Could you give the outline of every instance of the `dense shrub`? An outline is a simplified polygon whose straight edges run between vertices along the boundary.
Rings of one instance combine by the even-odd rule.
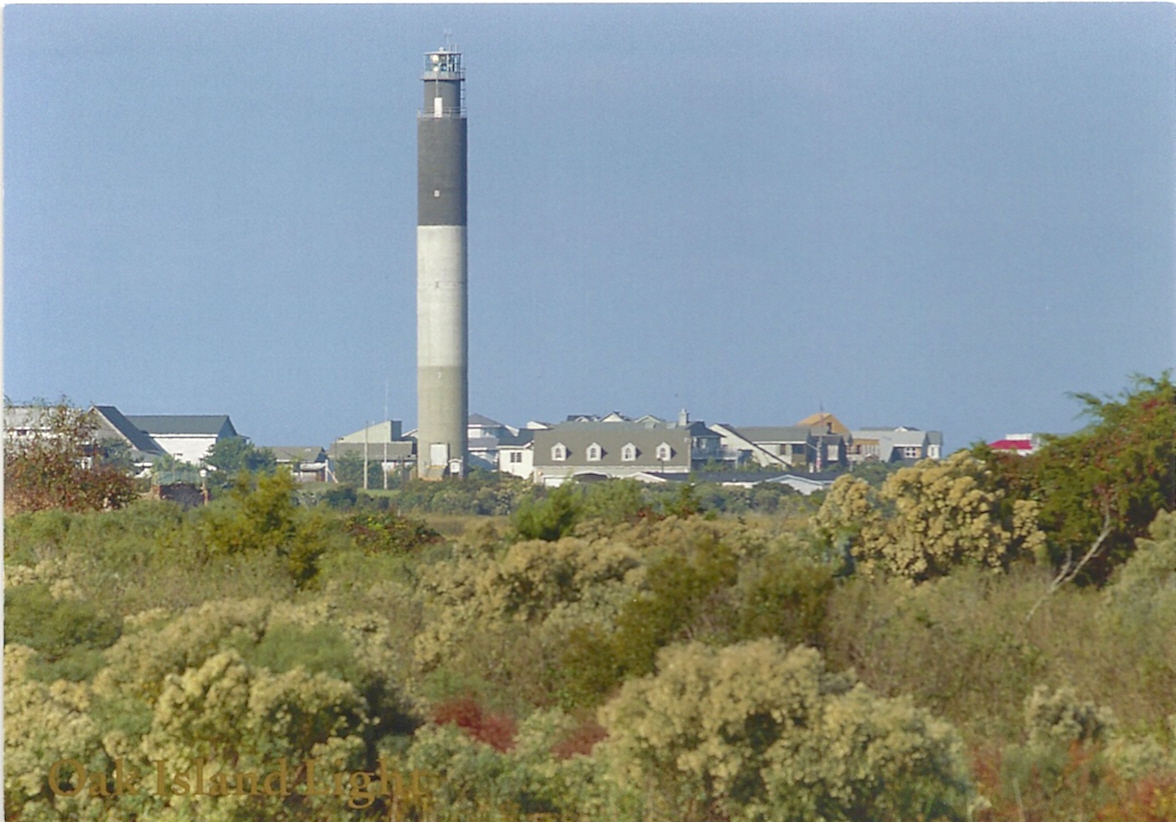
[[[6,437],[4,452],[4,505],[6,514],[58,508],[70,511],[101,510],[123,507],[137,497],[135,485],[122,459],[107,457],[108,449],[95,438],[98,422],[95,414],[72,406],[64,399],[54,405],[43,403],[31,407],[33,429],[25,438]]]
[[[308,756],[351,770],[374,770],[377,754],[397,748],[396,735],[408,736],[416,726],[383,646],[391,640],[377,615],[338,614],[322,599],[298,607],[271,602],[227,600],[175,613],[154,611],[128,619],[122,637],[105,651],[103,665],[91,682],[40,684],[30,673],[33,649],[18,644],[6,652],[6,807],[20,809],[20,819],[94,819],[123,818],[239,820],[270,818],[343,821],[356,818],[356,811],[335,797],[220,796],[217,800],[146,792],[107,801],[54,797],[44,787],[49,765],[61,758],[77,759],[89,769],[111,774],[115,758],[121,758],[127,771],[152,773],[152,761],[164,761],[171,772],[188,771],[202,757],[215,770],[270,771],[285,757],[293,773]]]
[[[799,648],[789,652],[779,641],[762,640],[718,649],[695,643],[665,649],[659,656],[657,674],[626,682],[619,695],[601,710],[602,721],[610,736],[603,749],[619,778],[647,788],[654,819],[681,822],[719,818],[734,820],[829,820],[894,819],[965,820],[970,789],[958,738],[952,729],[902,700],[880,699],[846,677],[828,674],[816,650]]]
[[[295,499],[296,486],[288,471],[284,470],[255,477],[247,472],[240,473],[229,495],[203,510],[201,521],[204,540],[213,552],[229,555],[262,553],[281,557],[292,580],[301,587],[309,584],[318,573],[318,561],[324,550],[326,519],[297,506]]]
[[[982,462],[962,451],[941,462],[929,460],[896,471],[886,479],[880,490],[875,490],[865,481],[847,474],[835,481],[813,523],[828,542],[847,547],[862,572],[886,571],[918,582],[946,574],[955,566],[966,564],[1002,569],[1019,556],[1032,553],[1044,544],[1044,536],[1036,527],[1037,504],[1020,500],[1007,515],[1001,503],[1004,494]]]
[[[1116,398],[1103,398],[1077,393],[1090,424],[1074,434],[1049,438],[1042,448],[1026,457],[998,453],[980,445],[973,452],[985,462],[1007,499],[1040,502],[1039,522],[1047,538],[1048,555],[1055,567],[1074,572],[1078,580],[1104,584],[1116,568],[1132,554],[1135,539],[1144,536],[1158,512],[1176,510],[1176,387],[1168,371],[1156,379],[1136,375],[1131,386]],[[1093,546],[1095,552],[1079,567]]]

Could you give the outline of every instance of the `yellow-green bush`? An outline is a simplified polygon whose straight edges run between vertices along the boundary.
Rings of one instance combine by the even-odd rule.
[[[667,648],[659,656],[657,674],[626,682],[619,695],[601,710],[601,718],[610,735],[600,754],[607,757],[617,778],[644,787],[655,819],[682,822],[719,818],[735,820],[800,820],[923,819],[963,820],[966,816],[970,790],[959,738],[949,725],[912,706],[909,700],[878,698],[848,677],[827,672],[817,650],[800,648],[789,651],[777,640],[761,640],[718,649],[695,643]]]
[[[867,574],[883,571],[918,582],[943,575],[960,564],[1001,569],[1023,554],[1032,554],[1044,544],[1044,535],[1036,526],[1037,503],[1026,500],[1016,501],[1007,517],[1001,504],[1005,492],[995,487],[991,471],[981,462],[965,452],[957,452],[944,461],[927,460],[892,473],[877,492],[864,481],[847,474],[836,481],[814,519],[815,527],[831,542],[847,545],[860,570]]]

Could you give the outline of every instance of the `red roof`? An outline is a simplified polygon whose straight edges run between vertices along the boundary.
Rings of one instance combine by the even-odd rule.
[[[1016,451],[1032,451],[1034,447],[1030,439],[1002,439],[989,443],[989,447],[995,450]]]

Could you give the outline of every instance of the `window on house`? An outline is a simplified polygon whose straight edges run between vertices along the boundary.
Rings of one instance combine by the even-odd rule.
[[[509,456],[511,463],[522,463],[522,452],[515,452],[511,452]]]
[[[661,443],[656,450],[657,459],[660,461],[668,461],[672,459],[673,453],[672,448],[666,443]]]
[[[916,459],[920,457],[921,448],[918,446],[908,446],[904,448],[904,458],[909,459]]]
[[[568,454],[568,449],[564,444],[559,443],[551,448],[551,456],[553,461],[566,461]]]
[[[636,446],[632,443],[628,443],[622,447],[621,456],[622,461],[627,462],[631,462],[636,460],[638,453]]]
[[[600,445],[596,443],[592,443],[586,450],[586,457],[588,461],[600,461],[602,457],[602,449]]]

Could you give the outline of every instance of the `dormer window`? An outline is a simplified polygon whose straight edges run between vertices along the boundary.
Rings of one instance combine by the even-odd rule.
[[[673,450],[669,444],[663,442],[657,446],[656,452],[656,456],[658,460],[663,462],[671,460],[673,455]]]
[[[588,461],[597,462],[601,460],[603,452],[602,447],[597,443],[592,443],[586,450],[586,458]]]
[[[621,450],[621,458],[623,462],[632,462],[636,460],[638,455],[638,448],[632,443],[626,443]]]
[[[558,462],[566,461],[568,457],[568,448],[562,443],[558,443],[551,448],[551,456],[553,461]]]

